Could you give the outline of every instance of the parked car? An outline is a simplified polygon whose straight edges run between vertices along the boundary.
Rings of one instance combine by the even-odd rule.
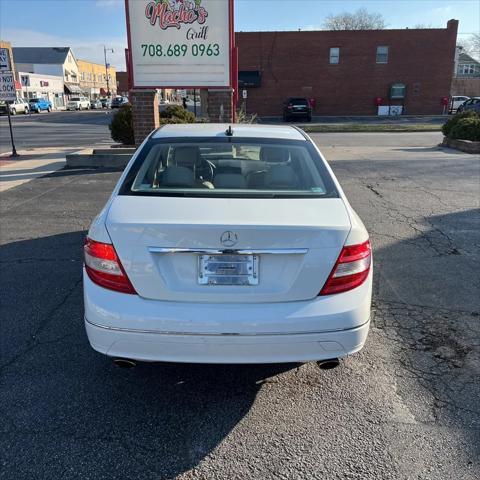
[[[105,207],[91,225],[84,247],[84,281],[85,323],[89,341],[94,349],[127,364],[137,360],[212,363],[265,363],[327,361],[330,366],[338,365],[338,358],[357,352],[363,347],[369,329],[372,286],[372,256],[368,233],[346,198],[330,167],[312,140],[303,132],[295,127],[238,124],[232,127],[216,124],[170,124],[152,133],[135,155],[120,179]]]
[[[461,104],[470,99],[470,97],[466,96],[452,96],[450,102],[449,109],[449,113],[455,113],[458,109]]]
[[[52,110],[52,103],[48,100],[44,98],[31,98],[33,99],[29,99],[29,107],[32,112],[40,113],[42,111],[46,111],[51,112]]]
[[[27,114],[29,113],[29,104],[24,98],[18,98],[14,101],[9,103],[10,111],[10,115],[15,115],[20,113]],[[7,104],[4,102],[0,102],[0,114],[7,114]]]
[[[93,99],[91,100],[90,101],[90,108],[93,109],[102,109],[102,103],[100,99]]]
[[[105,97],[100,99],[102,104],[102,108],[111,108],[111,99],[107,97]]]
[[[480,97],[472,97],[464,102],[458,107],[457,112],[459,113],[470,110],[475,112],[480,113]]]
[[[283,117],[284,121],[288,121],[294,118],[303,118],[310,122],[312,118],[312,109],[309,101],[305,98],[297,98],[292,97],[287,100],[284,105],[283,113]]]
[[[111,103],[111,108],[119,108],[130,103],[127,97],[120,96],[114,98]]]
[[[90,109],[90,101],[88,98],[84,97],[73,97],[68,100],[67,105],[67,110],[79,110]]]

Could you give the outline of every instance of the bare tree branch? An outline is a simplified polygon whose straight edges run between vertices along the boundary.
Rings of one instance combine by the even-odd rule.
[[[369,13],[365,8],[361,8],[353,13],[346,12],[336,15],[329,15],[324,22],[323,27],[327,30],[369,30],[384,29],[386,26],[385,21],[382,15],[378,13]]]

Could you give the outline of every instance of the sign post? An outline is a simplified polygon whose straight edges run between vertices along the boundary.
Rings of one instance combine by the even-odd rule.
[[[0,100],[5,101],[7,109],[7,113],[12,147],[12,153],[10,156],[11,158],[15,158],[19,156],[16,150],[13,133],[11,121],[11,115],[9,102],[12,102],[16,100],[15,78],[13,72],[2,72],[0,75]],[[0,64],[2,61],[2,55],[0,52]]]

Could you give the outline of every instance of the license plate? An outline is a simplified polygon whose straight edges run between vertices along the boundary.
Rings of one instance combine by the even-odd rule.
[[[246,255],[223,254],[219,255],[200,255],[198,265],[198,283],[202,285],[229,285],[246,286],[258,284],[258,267],[259,259],[257,255]]]

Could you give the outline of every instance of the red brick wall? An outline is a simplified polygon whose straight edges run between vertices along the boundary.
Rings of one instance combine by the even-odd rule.
[[[211,123],[227,123],[232,121],[232,91],[223,89],[209,89],[208,93],[207,115]]]
[[[118,83],[117,92],[119,95],[123,95],[127,93],[128,93],[129,89],[128,82],[128,74],[129,73],[120,71],[116,73],[116,78]]]
[[[156,90],[144,90],[140,89],[136,90],[131,90],[129,97],[132,107],[135,144],[138,147],[151,132],[159,127],[160,123],[159,119],[158,96]]]
[[[357,31],[246,32],[236,33],[236,42],[239,49],[239,70],[259,70],[262,76],[260,88],[248,88],[247,113],[256,113],[262,116],[281,115],[283,103],[289,96],[298,96],[316,99],[315,115],[374,115],[378,112],[373,100],[377,97],[383,97],[386,104],[397,105],[402,103],[388,100],[389,87],[393,83],[403,83],[407,85],[406,114],[442,114],[441,98],[449,95],[452,79],[458,21],[452,20],[445,29],[420,29]],[[389,64],[376,64],[376,46],[389,46]],[[329,64],[329,52],[331,47],[340,47],[340,63],[334,66]]]

